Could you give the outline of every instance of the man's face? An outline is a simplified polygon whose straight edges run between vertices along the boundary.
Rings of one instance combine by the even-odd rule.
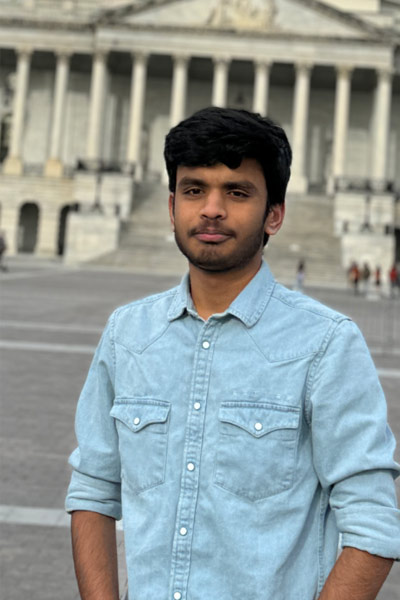
[[[266,217],[267,197],[267,188],[262,168],[255,159],[244,159],[239,167],[233,170],[222,164],[209,167],[178,167],[175,194],[171,194],[169,200],[171,221],[174,228],[177,245],[192,265],[205,271],[222,272],[241,268],[260,261],[262,253],[264,232],[272,235],[278,231],[282,223],[284,212],[284,206],[274,206]]]

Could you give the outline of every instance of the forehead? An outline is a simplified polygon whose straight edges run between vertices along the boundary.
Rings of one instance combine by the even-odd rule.
[[[226,165],[221,163],[211,166],[200,166],[196,167],[182,166],[178,166],[176,181],[178,187],[181,180],[189,178],[203,180],[206,182],[222,183],[226,181],[232,182],[237,181],[246,181],[251,183],[256,187],[263,191],[266,187],[264,174],[261,166],[256,159],[249,158],[245,158],[237,169],[231,169]]]

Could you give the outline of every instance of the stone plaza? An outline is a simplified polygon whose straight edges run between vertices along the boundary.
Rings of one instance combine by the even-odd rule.
[[[79,600],[73,569],[68,528],[69,518],[62,509],[70,474],[67,459],[75,444],[73,425],[76,402],[90,363],[93,352],[109,313],[117,306],[139,297],[174,286],[180,279],[178,274],[174,276],[143,274],[103,268],[65,268],[59,262],[9,258],[9,273],[0,273],[1,297],[0,332],[0,359],[2,390],[1,415],[1,477],[0,526],[2,545],[0,553],[1,575],[1,597],[8,600],[55,600]],[[354,318],[363,331],[375,360],[388,401],[389,422],[396,436],[400,440],[399,366],[400,348],[400,299],[377,298],[373,301],[360,296],[354,297],[350,290],[325,288],[308,288],[306,292]],[[400,600],[400,569],[395,564],[378,600]],[[121,562],[121,582],[124,589],[124,570]]]

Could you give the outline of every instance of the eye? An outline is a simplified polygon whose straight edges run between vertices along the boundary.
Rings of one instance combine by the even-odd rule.
[[[191,187],[183,191],[183,194],[189,196],[198,196],[203,191],[199,188],[195,187]]]
[[[241,190],[230,190],[229,193],[232,196],[236,199],[245,199],[249,197],[248,193],[245,192]]]

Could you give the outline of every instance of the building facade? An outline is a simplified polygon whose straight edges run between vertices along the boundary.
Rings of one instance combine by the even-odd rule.
[[[323,193],[331,196],[335,211],[335,234],[343,238],[343,262],[347,261],[355,243],[369,245],[368,235],[378,236],[388,263],[399,251],[400,131],[400,0],[138,0],[134,2],[82,0],[0,0],[0,181],[1,229],[5,229],[10,253],[27,252],[51,256],[65,253],[67,224],[74,210],[74,222],[88,251],[87,259],[98,252],[97,233],[103,229],[104,252],[117,244],[119,227],[134,207],[135,183],[144,179],[165,180],[162,153],[164,137],[169,128],[194,111],[210,104],[255,110],[280,122],[288,133],[293,150],[291,194]]]

